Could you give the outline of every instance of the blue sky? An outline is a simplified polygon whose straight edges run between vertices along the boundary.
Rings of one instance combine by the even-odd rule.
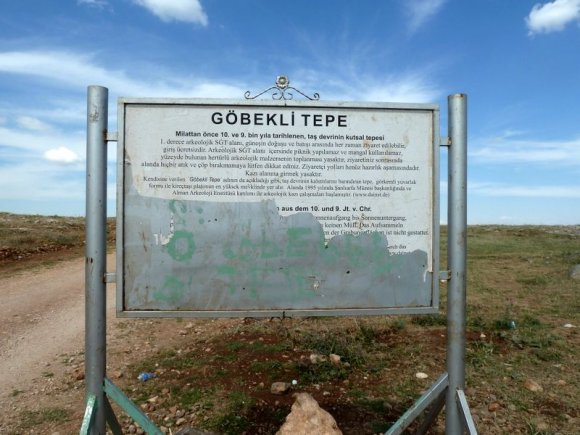
[[[85,200],[86,86],[96,84],[110,88],[110,131],[116,131],[116,100],[118,96],[242,98],[245,91],[258,92],[273,84],[277,74],[287,74],[294,85],[308,94],[318,92],[323,100],[437,103],[441,105],[441,134],[446,135],[447,95],[463,91],[469,97],[469,224],[580,224],[580,0],[404,0],[378,1],[300,0],[294,1],[228,0],[18,0],[0,4],[0,211],[41,214],[84,215]],[[110,146],[109,214],[114,214],[115,174],[115,143]]]

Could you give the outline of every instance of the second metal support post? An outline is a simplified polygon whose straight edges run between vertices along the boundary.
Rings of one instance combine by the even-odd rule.
[[[87,98],[87,174],[86,197],[86,240],[85,273],[85,363],[86,397],[94,396],[96,409],[90,433],[94,435],[105,435],[105,400],[103,387],[106,363],[106,289],[105,284],[106,262],[106,186],[107,144],[106,140],[108,115],[108,89],[100,86],[89,86]]]
[[[449,377],[449,383],[446,400],[446,435],[457,435],[463,433],[463,425],[456,403],[456,396],[457,390],[463,390],[465,385],[465,339],[466,317],[466,266],[467,244],[467,110],[467,96],[463,94],[456,94],[448,96],[448,132],[450,139],[450,144],[448,158],[448,264],[447,268],[451,273],[448,284],[447,305],[447,370]]]

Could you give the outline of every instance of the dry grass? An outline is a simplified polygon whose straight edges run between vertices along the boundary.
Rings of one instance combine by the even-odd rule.
[[[85,229],[84,218],[78,217],[45,216],[37,215],[22,215],[0,212],[0,267],[4,273],[12,273],[40,265],[48,265],[60,260],[82,256],[85,244]],[[110,242],[114,239],[114,219],[108,221]]]

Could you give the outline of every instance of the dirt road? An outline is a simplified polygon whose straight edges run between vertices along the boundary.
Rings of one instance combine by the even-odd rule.
[[[33,271],[6,278],[0,278],[0,401],[4,402],[15,395],[19,391],[26,391],[36,378],[43,377],[51,377],[56,375],[60,365],[54,363],[62,356],[82,352],[84,347],[84,258],[60,263],[56,266],[48,268],[38,268]],[[113,315],[114,307],[114,287],[110,285],[107,302],[110,319]],[[108,258],[108,270],[114,270],[114,257],[111,253]]]
[[[85,326],[84,257],[73,260],[59,262],[49,267],[36,267],[32,270],[7,277],[0,276],[0,434],[37,434],[60,435],[78,432],[83,418],[85,389],[84,372],[84,332]],[[127,367],[134,361],[155,353],[159,348],[172,345],[184,337],[177,332],[184,327],[175,319],[123,319],[115,317],[115,284],[107,285],[107,371],[112,378],[121,382],[128,376]],[[202,319],[187,322],[196,326],[196,332],[201,337],[216,330],[214,322]],[[114,253],[107,257],[107,271],[114,271]],[[223,325],[228,325],[233,321],[224,319]]]

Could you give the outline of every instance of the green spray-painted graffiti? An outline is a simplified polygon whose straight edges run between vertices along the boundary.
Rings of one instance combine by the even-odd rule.
[[[170,260],[162,256],[157,259],[163,266],[152,296],[155,301],[162,302],[169,307],[180,306],[214,306],[233,307],[244,306],[267,307],[273,306],[290,307],[298,306],[327,307],[326,297],[332,299],[331,306],[339,306],[346,299],[361,306],[377,306],[373,300],[386,300],[396,305],[399,297],[410,300],[402,291],[406,287],[422,288],[427,264],[427,253],[420,251],[390,255],[385,234],[378,232],[362,232],[355,234],[342,234],[326,240],[322,225],[310,213],[300,213],[282,218],[271,204],[215,204],[172,201],[167,203],[173,225],[168,241],[161,250]],[[365,298],[357,298],[354,294],[365,294]],[[383,296],[386,290],[393,296]]]
[[[166,302],[177,303],[182,300],[187,289],[191,287],[192,281],[191,277],[188,283],[183,282],[175,276],[166,276],[163,284],[161,288],[153,293],[153,298],[158,301],[162,301]]]
[[[175,231],[169,242],[166,246],[167,251],[172,258],[177,261],[183,262],[189,260],[193,257],[195,250],[195,244],[193,234],[190,232],[182,230],[177,230],[179,231]]]

